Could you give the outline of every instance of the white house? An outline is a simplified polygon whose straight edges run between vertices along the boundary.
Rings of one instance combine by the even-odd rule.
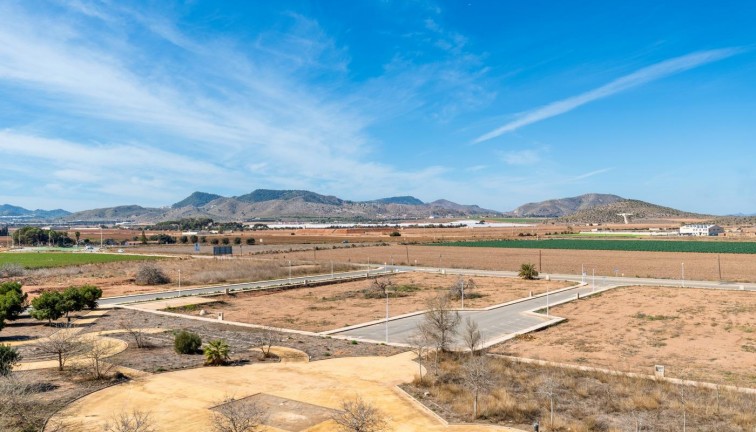
[[[717,236],[720,234],[724,233],[724,229],[718,225],[710,224],[692,224],[690,225],[685,225],[680,228],[680,235],[689,236]]]

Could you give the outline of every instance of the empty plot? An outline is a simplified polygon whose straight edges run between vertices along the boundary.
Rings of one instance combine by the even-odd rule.
[[[665,365],[667,376],[753,387],[756,383],[756,373],[752,367],[756,362],[756,297],[753,293],[709,290],[645,287],[628,287],[609,291],[599,295],[553,308],[552,314],[568,318],[567,322],[543,331],[523,336],[494,348],[495,352],[518,356],[635,372],[652,374],[654,365]]]

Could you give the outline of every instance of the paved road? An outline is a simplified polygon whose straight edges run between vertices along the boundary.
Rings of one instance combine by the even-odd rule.
[[[212,286],[152,293],[139,294],[117,297],[104,298],[99,301],[99,305],[104,306],[111,306],[119,304],[148,301],[152,300],[172,298],[183,296],[218,293],[223,292],[227,289],[231,291],[252,290],[261,290],[276,287],[295,285],[300,285],[306,282],[323,282],[354,279],[367,276],[367,270],[354,271],[319,275],[314,275],[246,283]],[[370,269],[369,275],[387,274],[389,270],[378,268]]]
[[[506,336],[541,325],[551,320],[548,316],[534,314],[530,312],[546,308],[547,304],[551,305],[575,299],[578,294],[583,295],[588,294],[595,290],[601,290],[626,285],[682,286],[682,282],[678,280],[613,277],[596,277],[586,276],[583,286],[529,299],[486,311],[460,311],[463,322],[467,317],[478,323],[482,336],[489,344]],[[396,343],[408,343],[408,339],[415,333],[417,326],[423,319],[421,314],[339,332],[333,334],[357,339]],[[702,281],[687,281],[684,286],[708,288],[738,290],[742,286],[744,290],[756,291],[756,284],[736,284]],[[448,275],[469,275],[517,277],[515,272],[449,269],[442,269]],[[583,282],[582,275],[549,275],[554,279]],[[396,267],[402,271],[409,270],[435,272],[440,272],[439,269],[428,268]],[[459,346],[460,340],[453,343]]]

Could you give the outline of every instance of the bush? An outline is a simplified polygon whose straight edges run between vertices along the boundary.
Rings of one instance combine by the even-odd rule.
[[[4,320],[14,320],[18,318],[21,313],[25,310],[27,303],[27,294],[23,292],[21,283],[17,282],[6,282],[0,284],[0,329],[3,329]]]
[[[253,238],[246,238],[246,244],[249,245],[254,245],[255,243],[255,239]]]
[[[13,368],[18,362],[21,358],[19,354],[14,348],[9,345],[0,344],[0,377],[6,377],[10,376]]]
[[[204,349],[204,353],[206,360],[204,364],[214,366],[221,366],[227,364],[229,359],[229,346],[223,339],[210,341]]]
[[[32,309],[29,315],[38,320],[48,320],[49,323],[62,317],[66,312],[64,297],[60,292],[54,291],[43,291],[40,295],[31,301]]]
[[[398,231],[394,231],[390,233],[389,236],[393,237],[397,237],[401,236],[401,233]]]
[[[84,285],[77,288],[82,296],[84,308],[85,307],[93,311],[97,307],[98,301],[102,296],[102,290],[96,286],[90,285]]]
[[[152,264],[144,264],[138,270],[134,281],[139,285],[156,285],[167,284],[172,280],[158,267]]]
[[[0,266],[0,277],[10,278],[11,277],[18,277],[23,276],[25,272],[24,268],[20,265],[16,263],[5,263]]]
[[[179,354],[194,354],[198,352],[202,344],[201,338],[198,334],[191,332],[182,330],[175,335],[174,344],[174,350]]]
[[[539,274],[534,264],[524,263],[520,265],[520,270],[518,274],[522,279],[529,280],[533,280],[537,278]]]

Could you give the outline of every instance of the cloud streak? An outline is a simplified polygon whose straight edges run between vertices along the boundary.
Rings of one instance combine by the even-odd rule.
[[[742,52],[740,48],[726,48],[713,50],[701,51],[670,59],[648,66],[637,71],[614,80],[609,83],[587,92],[551,103],[523,114],[516,119],[475,139],[474,144],[485,142],[528,125],[536,123],[571,111],[591,102],[679,73],[731,57]]]

